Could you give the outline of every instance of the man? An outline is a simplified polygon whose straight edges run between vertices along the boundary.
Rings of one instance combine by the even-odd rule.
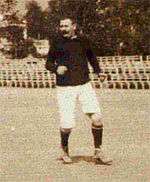
[[[72,160],[69,154],[68,142],[71,131],[75,126],[75,117],[74,113],[76,101],[77,98],[80,102],[82,107],[83,112],[91,119],[92,123],[91,129],[92,131],[94,142],[95,151],[94,152],[94,158],[96,163],[103,163],[105,162],[102,156],[102,150],[101,146],[102,144],[103,126],[101,112],[97,98],[95,92],[90,83],[89,74],[88,63],[90,63],[93,69],[94,73],[100,76],[100,70],[98,62],[96,58],[91,49],[90,44],[88,40],[82,36],[78,36],[76,32],[77,28],[77,23],[73,19],[67,18],[62,18],[60,22],[59,28],[60,36],[58,37],[51,43],[46,64],[46,69],[56,74],[57,93],[57,97],[59,109],[60,117],[60,129],[61,145],[63,153],[62,159],[64,163],[72,163]],[[103,81],[105,77],[99,77]]]

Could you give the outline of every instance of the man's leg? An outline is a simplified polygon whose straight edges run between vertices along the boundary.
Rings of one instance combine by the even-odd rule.
[[[58,87],[57,92],[57,98],[59,110],[60,122],[60,135],[62,151],[63,152],[62,157],[61,157],[65,164],[66,163],[70,163],[72,162],[70,157],[69,156],[69,148],[68,146],[69,138],[72,128],[76,127],[75,126],[75,113],[76,95],[75,89],[71,87]]]
[[[100,147],[102,144],[103,126],[101,118],[101,112],[99,104],[95,91],[92,87],[90,83],[88,83],[84,85],[81,87],[79,98],[79,99],[81,103],[83,112],[89,116],[92,121],[92,131],[94,140],[94,144],[95,148],[100,148]]]
[[[63,153],[61,157],[61,158],[64,162],[65,163],[72,163],[72,161],[70,157],[69,156],[69,149],[68,145],[69,137],[71,133],[71,127],[70,129],[66,128],[68,129],[62,128],[60,128],[60,132],[61,142],[61,146]]]
[[[92,121],[91,129],[93,136],[94,144],[95,152],[94,150],[94,155],[95,163],[98,164],[105,164],[111,162],[111,160],[106,157],[103,152],[102,147],[103,130],[103,124],[101,119],[101,115],[97,113],[92,113],[94,114],[88,114],[89,118],[90,117]]]
[[[91,128],[93,136],[95,150],[95,154],[94,157],[102,163],[102,158],[105,160],[103,154],[103,158],[102,155],[102,147],[103,129],[102,116],[100,107],[96,94],[95,90],[93,89],[91,84],[90,83],[86,83],[88,84],[83,85],[80,90],[79,99],[81,103],[83,112],[89,116],[92,121],[92,125]]]
[[[94,141],[94,145],[95,149],[100,149],[100,148],[102,145],[103,129],[103,124],[101,120],[101,116],[98,114],[92,114],[90,117],[92,121],[92,125],[91,128],[93,136]]]

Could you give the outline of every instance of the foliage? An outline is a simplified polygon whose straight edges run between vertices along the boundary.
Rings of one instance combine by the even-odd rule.
[[[81,0],[76,1],[64,0],[56,0],[54,1],[50,1],[49,6],[50,11],[49,12],[49,23],[50,27],[57,27],[56,23],[61,16],[66,15],[74,17],[77,17],[78,23],[80,27],[86,36],[94,42],[94,46],[97,54],[102,55],[116,55],[145,54],[150,54],[149,42],[148,38],[149,30],[149,20],[148,18],[150,13],[149,8],[149,0],[132,0],[134,1],[126,0]],[[53,36],[55,32],[55,28],[51,31]]]
[[[4,0],[0,2],[0,14],[4,15],[3,16],[3,18],[8,25],[12,24],[16,24],[19,23],[18,10],[15,9],[15,7],[17,3],[17,1],[15,0]]]
[[[37,39],[38,38],[43,38],[42,36],[44,24],[43,18],[44,19],[43,13],[41,8],[36,1],[31,1],[27,4],[27,8],[28,10],[25,17],[27,22],[27,26],[28,34],[29,36]]]
[[[33,38],[40,39],[51,39],[57,32],[57,28],[60,18],[65,15],[74,17],[77,19],[79,26],[79,31],[84,33],[87,37],[93,41],[93,46],[95,50],[97,55],[105,56],[110,55],[122,55],[145,54],[150,54],[149,37],[149,26],[150,28],[149,19],[150,11],[149,4],[149,0],[76,0],[78,1],[70,0],[50,0],[47,10],[43,11],[36,1],[32,1],[28,3],[27,9],[27,13],[25,17],[27,21],[28,35]],[[10,3],[15,3],[15,0],[4,0],[5,2]],[[8,4],[8,9],[11,10],[11,6]]]

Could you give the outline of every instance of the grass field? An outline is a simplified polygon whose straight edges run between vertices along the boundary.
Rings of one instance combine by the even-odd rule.
[[[104,135],[103,144],[104,150],[109,157],[113,159],[113,162],[111,166],[96,165],[91,161],[91,157],[93,154],[93,149],[92,136],[90,130],[90,122],[79,109],[77,113],[77,121],[76,128],[74,129],[70,138],[70,151],[72,158],[73,156],[74,163],[70,165],[63,165],[57,158],[60,152],[59,135],[59,117],[55,93],[56,89],[32,89],[10,88],[0,88],[0,182],[150,182],[150,113],[150,91],[142,90],[96,90],[102,107],[104,126]]]

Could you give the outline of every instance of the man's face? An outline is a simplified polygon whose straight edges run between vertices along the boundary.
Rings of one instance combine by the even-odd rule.
[[[60,23],[59,29],[61,33],[63,36],[64,37],[71,37],[75,35],[76,25],[77,24],[73,24],[72,20],[68,18],[68,19],[61,20]]]

